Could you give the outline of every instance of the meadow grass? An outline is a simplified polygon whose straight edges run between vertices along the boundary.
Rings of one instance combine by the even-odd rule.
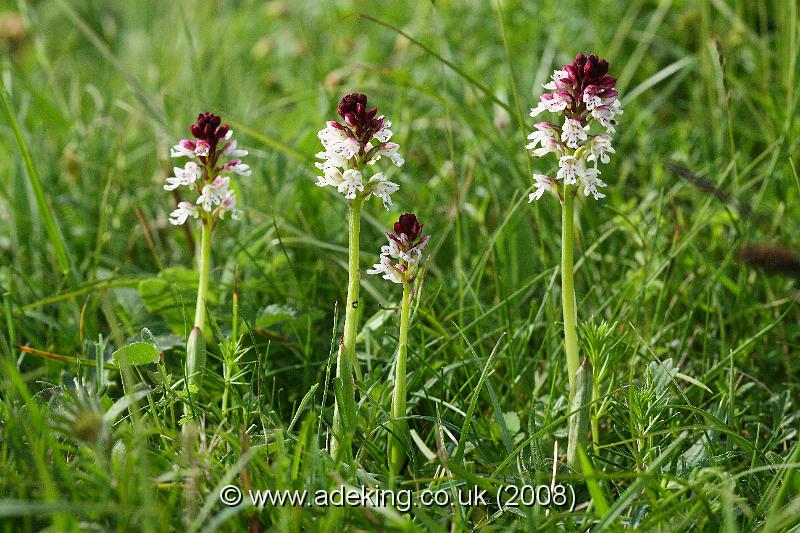
[[[756,243],[800,248],[798,9],[797,0],[463,1],[412,2],[298,1],[121,2],[0,0],[3,92],[0,171],[0,313],[0,530],[8,531],[396,529],[414,531],[526,530],[791,530],[800,524],[800,448],[798,444],[800,321],[796,278],[739,262],[738,249]],[[581,352],[595,367],[590,446],[580,457],[583,475],[570,475],[564,466],[569,412],[559,293],[560,209],[554,197],[528,205],[532,171],[549,172],[523,150],[533,122],[527,115],[549,74],[583,50],[609,59],[624,105],[614,158],[604,173],[609,198],[577,207],[575,281]],[[389,116],[407,164],[392,175],[401,185],[391,212],[370,199],[363,208],[357,429],[351,459],[337,464],[327,452],[335,394],[332,385],[347,282],[347,222],[341,198],[315,185],[316,133],[334,114],[341,95],[362,90]],[[184,392],[184,350],[194,311],[196,235],[166,221],[176,201],[161,188],[172,167],[168,151],[200,111],[214,111],[233,127],[254,174],[237,180],[244,220],[219,227],[214,242],[207,316],[213,333],[203,388],[195,395]],[[413,300],[408,345],[406,467],[395,477],[385,461],[401,290],[362,273],[377,257],[385,229],[404,211],[417,212],[431,234],[422,290]],[[247,489],[331,489],[341,486],[448,491],[454,504],[399,511],[394,508],[249,506]],[[551,485],[554,444],[558,443],[558,482],[573,486],[576,506],[460,505],[457,494],[477,486],[493,497],[505,485]],[[118,369],[112,353],[136,340],[158,345],[159,362]],[[245,505],[225,507],[218,494],[229,483],[245,490]],[[181,426],[184,405],[192,417]]]

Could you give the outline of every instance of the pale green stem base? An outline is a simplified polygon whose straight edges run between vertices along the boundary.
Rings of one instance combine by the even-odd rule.
[[[349,207],[349,242],[348,287],[345,314],[344,334],[338,351],[336,375],[341,382],[341,389],[337,395],[334,412],[331,442],[331,454],[338,459],[343,452],[349,457],[350,451],[350,441],[355,430],[356,414],[354,374],[360,377],[360,370],[357,363],[355,346],[358,327],[358,314],[360,278],[359,263],[359,247],[361,210],[363,199],[351,200]]]
[[[210,272],[212,235],[213,229],[209,220],[203,220],[201,235],[201,244],[198,258],[199,280],[194,322],[187,346],[187,374],[190,385],[200,385],[205,367],[205,353],[204,330],[206,326],[206,306]]]
[[[579,360],[577,333],[577,325],[576,302],[574,286],[574,198],[570,189],[565,189],[562,210],[562,261],[561,265],[562,287],[562,303],[564,327],[565,350],[569,382],[569,400],[570,412],[589,401],[591,393],[591,384],[587,392],[582,390],[578,393],[576,385],[576,376],[578,372]],[[579,444],[585,446],[587,435],[589,414],[588,409],[582,409],[579,413],[573,414],[568,423],[569,428],[568,437],[568,461],[570,468],[576,469],[576,451]],[[587,382],[586,378],[591,376],[584,376],[582,381]],[[592,373],[591,366],[587,372]],[[578,399],[579,403],[573,401]]]
[[[391,430],[388,443],[388,462],[391,473],[395,475],[399,473],[405,460],[405,453],[403,443],[403,438],[408,433],[406,419],[406,372],[407,344],[410,316],[411,284],[407,282],[402,285],[404,286],[401,307],[401,315],[398,352],[395,369],[395,381],[392,398],[391,413]]]
[[[562,288],[562,303],[564,327],[565,349],[570,389],[569,394],[570,400],[574,394],[575,384],[575,377],[579,363],[579,359],[577,335],[577,324],[576,303],[574,287],[574,266],[573,262],[574,244],[574,198],[571,190],[567,189],[564,195],[562,210],[562,259],[561,266]]]

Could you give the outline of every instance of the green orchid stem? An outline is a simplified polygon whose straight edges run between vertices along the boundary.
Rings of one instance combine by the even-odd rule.
[[[198,260],[199,278],[194,324],[187,343],[187,373],[189,385],[200,385],[205,367],[205,354],[204,329],[206,325],[206,306],[209,281],[211,257],[211,246],[213,227],[210,220],[204,219],[202,223],[200,252]]]
[[[210,269],[211,257],[212,226],[210,221],[204,220],[202,225],[201,236],[201,246],[198,266],[200,275],[199,280],[194,326],[202,330],[205,326],[206,310],[206,303],[208,290]]]
[[[355,387],[354,377],[360,379],[361,375],[357,362],[355,349],[358,326],[358,316],[360,272],[359,267],[361,207],[364,201],[359,198],[350,201],[348,217],[349,221],[349,246],[348,285],[344,331],[338,354],[336,375],[342,386],[336,397],[333,422],[333,435],[331,441],[331,454],[338,459],[350,456],[350,442],[354,433],[356,418]]]
[[[389,436],[388,451],[389,449],[388,460],[391,472],[394,476],[399,473],[405,460],[405,453],[403,443],[403,437],[407,434],[406,411],[406,372],[407,344],[410,316],[412,284],[404,281],[401,308],[401,316],[398,351],[395,369],[395,381],[392,398],[391,415],[391,432]]]
[[[577,326],[576,303],[574,285],[574,265],[573,261],[574,245],[574,204],[575,200],[571,190],[565,188],[562,209],[562,261],[561,266],[562,288],[562,303],[564,327],[565,349],[569,381],[569,399],[574,395],[575,385],[575,378],[579,363],[579,354],[577,336]]]

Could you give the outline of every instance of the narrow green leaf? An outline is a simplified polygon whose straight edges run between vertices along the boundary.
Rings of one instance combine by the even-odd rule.
[[[577,452],[590,496],[592,501],[599,516],[605,516],[608,511],[609,505],[602,487],[598,479],[591,460],[586,453],[583,447],[579,445]]]
[[[167,127],[167,120],[163,110],[147,93],[139,81],[116,56],[103,40],[79,14],[72,5],[64,0],[57,0],[57,2],[75,26],[89,41],[103,58],[107,60],[125,79],[141,103],[153,117],[154,123],[163,129]]]
[[[578,448],[586,449],[588,442],[588,435],[590,416],[590,411],[589,407],[591,403],[593,375],[593,370],[588,358],[584,358],[583,362],[578,368],[575,379],[575,390],[571,400],[569,412],[573,413],[568,420],[568,439],[567,462],[568,466],[575,471],[580,471],[581,464],[578,460],[577,454]]]
[[[347,396],[344,391],[344,385],[341,378],[336,378],[334,381],[334,393],[336,404],[342,406],[339,411],[343,434],[336,437],[341,438],[350,433],[352,426],[352,421],[350,417],[351,410],[348,405],[350,402],[346,400]]]
[[[504,332],[497,341],[485,364],[478,382],[471,396],[470,402],[462,428],[456,449],[452,457],[452,461],[457,463],[463,458],[467,437],[477,404],[479,395],[487,378],[494,357],[506,333]],[[472,352],[476,355],[473,348],[469,345]],[[466,337],[463,339],[468,343]]]
[[[65,242],[62,232],[58,226],[50,206],[46,198],[41,181],[32,160],[31,155],[12,107],[4,82],[0,78],[0,98],[7,119],[14,133],[21,155],[23,159],[30,184],[33,190],[39,213],[49,239],[54,249],[57,261],[62,273],[66,275],[70,272],[72,263]]]
[[[675,439],[666,450],[653,461],[648,467],[645,473],[641,477],[637,477],[631,484],[619,497],[603,516],[601,520],[593,530],[599,532],[604,531],[610,527],[615,521],[618,516],[622,514],[635,499],[653,473],[659,473],[662,466],[679,448],[687,438],[688,432],[684,432]]]
[[[467,73],[457,65],[449,61],[436,52],[399,28],[369,15],[361,13],[360,16],[365,19],[385,27],[404,37],[427,53],[435,58],[451,69],[485,95],[490,100],[510,113],[514,112],[509,105],[498,98],[495,95],[489,88]]]
[[[302,413],[308,404],[312,401],[319,384],[316,382],[304,396],[299,405],[287,429],[287,432],[291,432],[292,429],[296,423]]]

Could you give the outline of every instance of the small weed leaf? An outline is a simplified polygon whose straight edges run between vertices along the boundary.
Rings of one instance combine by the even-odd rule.
[[[120,365],[127,365],[138,366],[155,363],[159,357],[159,351],[156,345],[145,342],[135,342],[119,349],[112,354],[114,361]]]

